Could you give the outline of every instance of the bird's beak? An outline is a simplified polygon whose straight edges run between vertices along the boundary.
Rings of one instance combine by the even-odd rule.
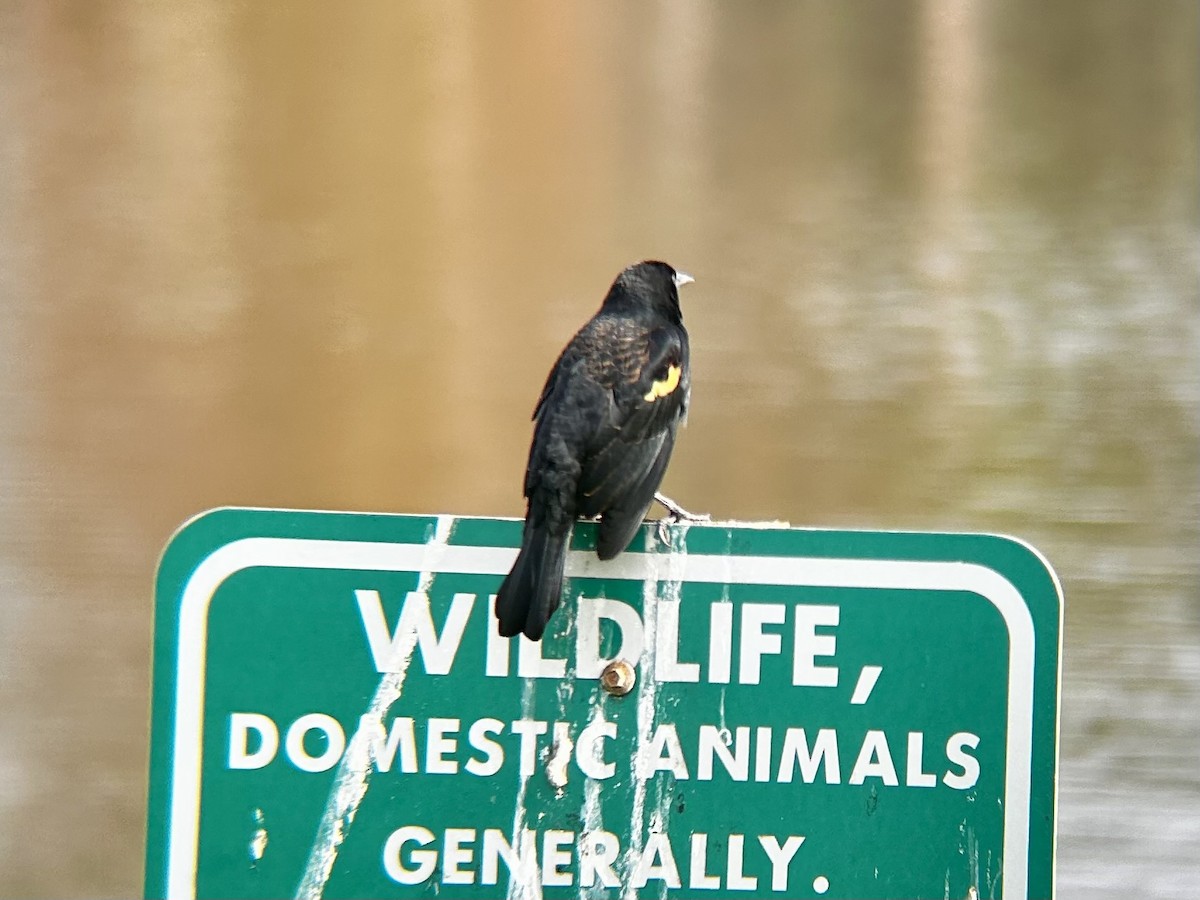
[[[694,282],[695,279],[691,275],[681,271],[676,271],[673,280],[676,287],[678,288],[690,283]]]

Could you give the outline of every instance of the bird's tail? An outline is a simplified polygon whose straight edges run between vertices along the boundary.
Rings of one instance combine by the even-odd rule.
[[[563,584],[565,556],[570,537],[570,531],[563,535],[555,535],[543,526],[535,527],[527,524],[519,553],[512,569],[499,589],[495,607],[501,635],[507,637],[523,632],[531,640],[539,640],[551,615],[560,604]]]

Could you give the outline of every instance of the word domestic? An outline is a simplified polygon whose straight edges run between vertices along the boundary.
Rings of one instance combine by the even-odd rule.
[[[612,623],[620,637],[618,657],[639,660],[648,638],[654,641],[654,675],[659,682],[690,682],[759,684],[764,657],[787,654],[791,657],[792,686],[837,687],[839,670],[829,662],[836,652],[836,634],[830,631],[840,623],[840,606],[827,604],[739,603],[720,602],[709,605],[709,645],[700,652],[702,659],[681,659],[678,600],[649,600],[646,621],[634,606],[616,599],[580,597],[575,621],[575,675],[580,678],[596,678],[612,658],[601,656],[602,622]],[[429,675],[450,674],[477,600],[477,594],[455,593],[440,629],[435,624],[427,594],[415,591],[407,593],[394,630],[387,621],[379,591],[356,589],[355,594],[374,667],[380,673],[405,671],[416,651]],[[543,656],[544,644],[520,638],[518,642],[517,677],[564,679],[568,660]],[[511,639],[498,636],[495,628],[488,628],[485,674],[490,677],[509,677]],[[735,639],[738,652],[736,672],[733,666]]]
[[[788,890],[791,863],[806,837],[732,834],[712,837],[714,852],[710,854],[710,836],[701,832],[690,834],[685,856],[674,847],[667,832],[650,832],[643,847],[622,849],[617,835],[600,829],[579,833],[550,829],[541,834],[525,828],[510,842],[500,829],[446,828],[439,836],[421,825],[406,825],[394,830],[383,845],[382,862],[385,873],[398,884],[417,885],[439,876],[442,885],[498,884],[502,861],[514,882],[548,887],[576,885],[582,888],[629,886],[638,890],[655,880],[670,888],[683,888],[685,876],[689,889],[759,891],[760,877],[746,874],[748,857],[752,871],[769,861],[771,891]],[[687,866],[681,869],[676,856],[684,857]],[[715,848],[726,848],[720,859]]]
[[[676,780],[711,781],[718,778],[739,782],[813,783],[858,785],[870,778],[885,786],[932,788],[940,784],[956,790],[968,790],[976,785],[981,771],[974,752],[981,738],[971,732],[959,732],[939,741],[936,751],[927,753],[925,731],[912,731],[893,736],[878,728],[850,734],[831,728],[812,729],[739,726],[729,731],[711,723],[687,727],[682,735],[674,722],[656,724],[648,739],[638,743],[630,765],[634,774],[643,780],[661,772],[670,772]],[[572,760],[582,775],[600,782],[614,777],[619,771],[610,745],[618,739],[617,724],[598,717],[578,730],[573,723],[523,719],[507,722],[487,716],[465,724],[461,719],[432,717],[418,721],[410,717],[396,717],[386,723],[378,716],[362,715],[348,745],[346,728],[334,717],[316,712],[300,716],[283,729],[283,758],[300,771],[321,772],[333,768],[348,752],[359,765],[372,765],[376,771],[410,774],[494,776],[515,759],[521,778],[534,774],[540,760],[548,757]],[[235,712],[229,716],[229,770],[263,769],[280,758],[280,726],[270,717],[261,713]]]

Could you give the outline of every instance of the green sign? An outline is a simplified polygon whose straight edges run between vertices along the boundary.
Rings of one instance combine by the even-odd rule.
[[[152,897],[616,897],[1043,898],[1052,897],[1061,592],[1044,558],[1019,540],[989,535],[847,532],[719,524],[674,526],[669,549],[646,527],[626,553],[607,563],[592,554],[593,525],[579,525],[568,562],[569,594],[540,643],[497,637],[491,605],[521,538],[516,520],[223,509],[196,518],[173,538],[158,570],[146,894]]]

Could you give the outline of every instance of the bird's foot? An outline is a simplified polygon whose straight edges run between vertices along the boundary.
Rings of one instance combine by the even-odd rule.
[[[658,520],[656,532],[659,541],[668,547],[672,546],[670,530],[670,526],[682,521],[694,522],[711,521],[711,515],[706,513],[699,514],[690,512],[673,500],[660,492],[656,492],[655,500],[667,510],[668,514]]]

